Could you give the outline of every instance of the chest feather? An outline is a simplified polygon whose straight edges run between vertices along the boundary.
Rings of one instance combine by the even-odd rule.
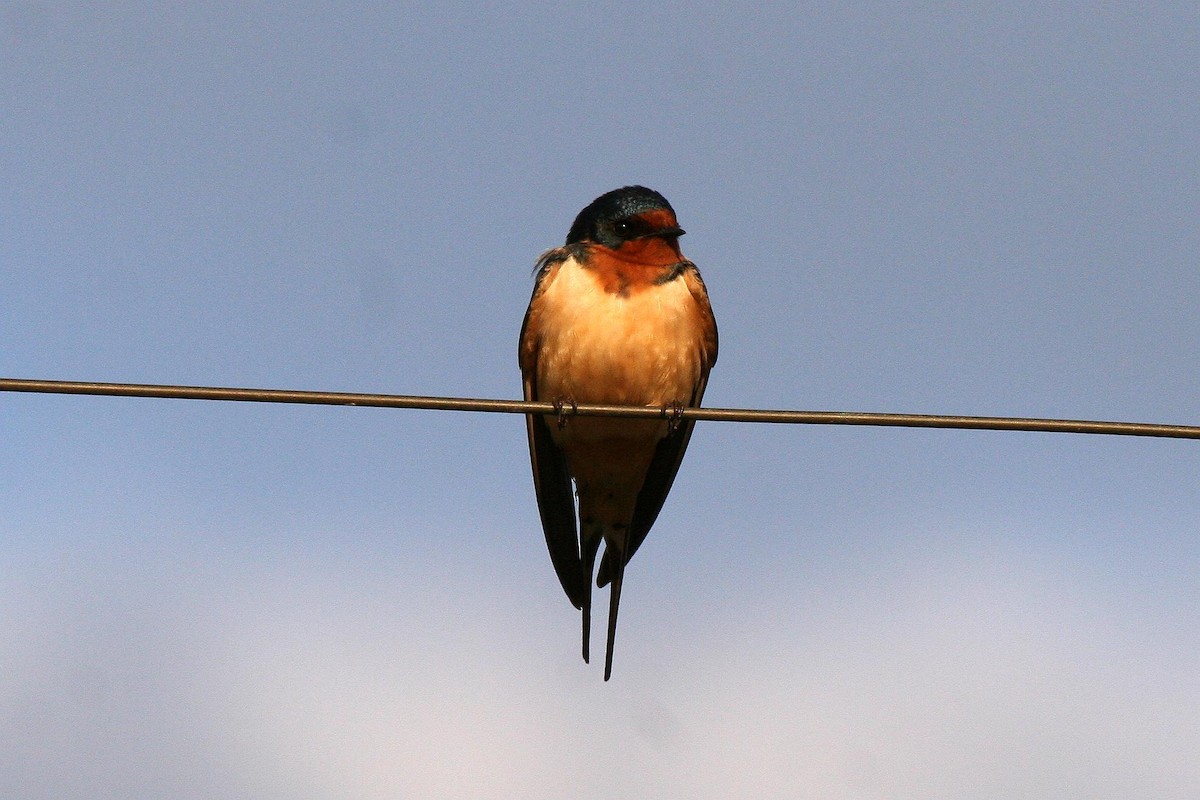
[[[543,315],[538,360],[538,393],[545,399],[565,399],[580,402],[648,405],[663,405],[689,401],[700,375],[702,338],[698,306],[682,278],[630,292],[609,292],[600,278],[571,259],[566,261],[541,299]]]

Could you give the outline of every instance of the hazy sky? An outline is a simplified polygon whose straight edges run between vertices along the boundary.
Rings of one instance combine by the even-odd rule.
[[[0,376],[517,398],[516,341],[538,253],[561,243],[576,212],[601,192],[636,181],[666,194],[689,233],[681,243],[707,279],[722,345],[706,399],[713,406],[1014,415],[1200,423],[1200,158],[1200,13],[1195,4],[832,4],[810,10],[704,4],[106,4],[11,2],[0,5]],[[701,423],[664,513],[628,570],[612,681],[578,659],[578,615],[561,592],[543,545],[520,416],[0,394],[0,797],[244,798],[1193,798],[1200,794],[1200,442],[1056,435]]]

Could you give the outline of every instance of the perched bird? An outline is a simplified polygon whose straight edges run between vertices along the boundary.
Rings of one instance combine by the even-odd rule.
[[[717,330],[704,283],[695,265],[682,256],[678,240],[684,233],[669,202],[659,193],[641,186],[629,186],[601,195],[578,214],[563,246],[544,253],[538,261],[536,283],[520,334],[519,357],[526,399],[554,402],[565,410],[557,417],[526,415],[536,497],[550,557],[566,595],[582,613],[582,656],[589,661],[592,574],[601,540],[605,549],[596,579],[598,588],[611,583],[604,680],[611,676],[613,647],[624,569],[657,518],[683,458],[694,423],[679,416],[681,408],[700,405],[710,370],[717,358]],[[564,408],[573,404],[609,404],[663,407],[663,420],[570,416]],[[571,483],[579,500],[578,529]]]

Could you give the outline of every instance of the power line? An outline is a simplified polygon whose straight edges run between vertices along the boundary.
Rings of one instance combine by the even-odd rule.
[[[0,378],[0,391],[13,392],[159,398],[395,408],[474,412],[639,418],[668,418],[675,415],[671,409],[588,404],[561,406],[549,402],[401,395],[165,385],[37,380]],[[1200,426],[1057,419],[884,413],[712,408],[685,408],[679,413],[683,419],[738,422],[1020,431],[1200,439]]]

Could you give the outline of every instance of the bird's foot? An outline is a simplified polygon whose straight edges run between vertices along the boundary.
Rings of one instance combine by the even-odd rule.
[[[564,428],[567,420],[566,403],[569,402],[572,415],[576,414],[578,410],[575,400],[565,401],[561,399],[556,399],[553,404],[556,412],[557,425],[560,430]]]
[[[663,408],[663,415],[668,419],[668,430],[669,434],[674,433],[679,427],[683,419],[684,407],[679,401],[675,401]]]

